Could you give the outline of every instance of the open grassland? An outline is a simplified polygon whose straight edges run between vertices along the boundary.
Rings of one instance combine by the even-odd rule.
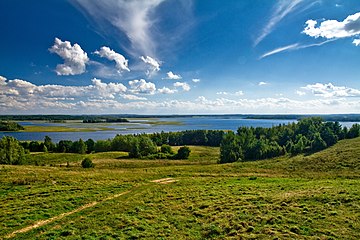
[[[336,145],[324,151],[308,156],[284,157],[261,161],[218,165],[219,148],[203,147],[191,147],[192,151],[190,160],[136,160],[127,158],[127,153],[119,152],[101,153],[88,155],[43,153],[33,154],[29,157],[31,165],[21,166],[0,166],[0,238],[21,239],[215,239],[360,239],[360,138],[342,141]],[[85,156],[90,157],[96,165],[94,169],[82,169],[79,164]],[[154,183],[153,180],[167,178]]]

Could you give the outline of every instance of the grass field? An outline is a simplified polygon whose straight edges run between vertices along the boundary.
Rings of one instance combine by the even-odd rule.
[[[308,156],[284,157],[261,161],[218,165],[219,148],[206,147],[191,147],[192,151],[190,160],[139,160],[127,159],[127,153],[115,152],[88,155],[96,165],[94,169],[81,169],[80,162],[86,155],[41,153],[30,155],[29,160],[32,165],[16,166],[0,166],[0,238],[9,239],[360,239],[360,139],[341,141],[336,145],[321,152]]]

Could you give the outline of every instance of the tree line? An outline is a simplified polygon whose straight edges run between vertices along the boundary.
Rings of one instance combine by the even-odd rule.
[[[0,131],[15,131],[24,130],[24,127],[23,127],[19,124],[15,122],[4,121],[0,121]]]
[[[351,128],[343,127],[337,122],[324,122],[322,118],[318,117],[306,118],[300,120],[296,123],[292,123],[285,125],[280,125],[269,128],[255,127],[239,127],[236,133],[232,132],[225,134],[220,146],[220,163],[226,163],[238,161],[260,160],[261,159],[270,158],[288,154],[294,155],[302,153],[310,153],[322,150],[335,144],[339,140],[347,138],[354,138],[360,136],[360,124],[354,124]]]

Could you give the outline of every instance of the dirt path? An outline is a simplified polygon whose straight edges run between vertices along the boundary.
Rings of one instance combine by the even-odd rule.
[[[151,181],[151,182],[155,183],[164,184],[166,184],[175,182],[178,181],[172,178],[161,178],[163,179],[159,179]]]
[[[53,222],[61,219],[68,216],[81,211],[85,209],[93,207],[98,204],[101,203],[114,199],[131,192],[131,190],[124,192],[105,198],[104,198],[100,201],[95,201],[82,206],[69,212],[63,213],[59,215],[46,220],[42,220],[37,222],[34,224],[21,229],[15,231],[10,234],[6,235],[5,238],[11,238],[16,236],[16,234],[21,233],[25,233],[30,231],[36,228],[38,228]],[[162,178],[164,179],[159,179],[151,181],[152,183],[166,184],[178,181],[172,178]]]
[[[91,203],[82,206],[69,212],[63,213],[59,215],[46,220],[42,220],[37,222],[34,224],[21,229],[17,230],[6,236],[4,237],[6,238],[10,238],[15,237],[16,234],[21,233],[25,233],[34,229],[48,224],[52,222],[56,221],[73,214],[94,206],[100,203],[114,199],[126,194],[130,193],[132,191],[126,191],[103,199],[100,201],[95,201]]]

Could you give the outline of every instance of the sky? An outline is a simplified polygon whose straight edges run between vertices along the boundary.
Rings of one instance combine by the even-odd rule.
[[[42,0],[0,0],[0,114],[250,114],[307,114],[360,113],[360,2],[356,0],[202,0]]]

